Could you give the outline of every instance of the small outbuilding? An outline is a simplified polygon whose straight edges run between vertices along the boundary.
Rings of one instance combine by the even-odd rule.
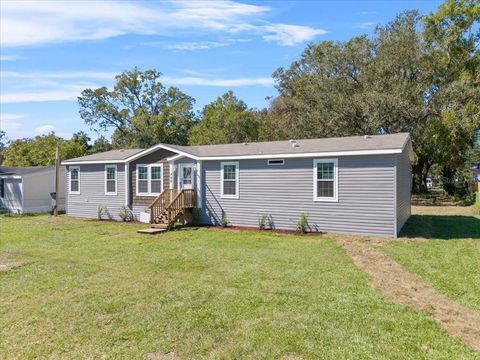
[[[33,213],[49,211],[53,208],[52,196],[55,191],[55,167],[40,166],[36,167],[8,167],[0,166],[0,210],[15,213]],[[65,168],[61,166],[59,179],[60,189],[58,199],[59,210],[65,210]]]

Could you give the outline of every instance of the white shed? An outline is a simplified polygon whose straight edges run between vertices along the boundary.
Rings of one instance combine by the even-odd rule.
[[[0,210],[17,213],[33,213],[49,211],[52,209],[52,200],[51,193],[55,192],[55,167],[48,167],[44,166],[36,167],[6,167],[0,166]],[[61,166],[60,173],[60,189],[58,199],[59,210],[65,210],[65,168]]]

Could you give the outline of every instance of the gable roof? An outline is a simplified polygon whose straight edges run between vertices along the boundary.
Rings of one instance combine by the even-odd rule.
[[[52,171],[56,170],[54,166],[45,166],[23,167],[12,167],[0,166],[0,177],[13,176],[19,176],[28,175],[45,172]]]
[[[74,158],[63,161],[62,163],[80,162],[84,162],[86,163],[94,161],[97,162],[121,162],[136,154],[145,150],[146,149],[122,149],[120,150],[114,150],[98,153],[93,154],[81,157]]]
[[[129,162],[149,154],[159,149],[169,150],[183,156],[198,160],[260,159],[265,158],[293,158],[297,157],[326,156],[366,155],[377,154],[390,154],[401,153],[409,141],[410,137],[408,133],[400,133],[396,134],[329,138],[277,141],[212,145],[190,146],[183,146],[159,143],[145,150],[135,149],[131,156],[114,159],[104,155],[111,152],[97,154],[85,157],[64,161],[65,164],[74,163],[82,163],[106,161]]]

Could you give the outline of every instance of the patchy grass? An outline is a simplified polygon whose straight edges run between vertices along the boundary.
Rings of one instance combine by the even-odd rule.
[[[402,238],[412,238],[420,241],[400,241],[384,243],[381,247],[383,251],[409,271],[418,274],[425,280],[433,285],[436,290],[447,295],[451,299],[480,313],[480,217],[470,216],[470,208],[460,207],[444,207],[426,208],[418,207],[413,209],[414,214],[402,232]]]
[[[477,354],[450,336],[426,314],[384,301],[380,292],[369,287],[370,278],[355,266],[342,248],[329,238],[253,232],[195,230],[177,231],[157,236],[136,235],[137,225],[97,222],[61,217],[36,216],[21,218],[0,218],[0,255],[30,264],[0,274],[2,289],[0,293],[0,357],[25,359],[40,358],[107,358],[246,359],[286,359],[391,358],[395,359],[414,358],[442,359],[449,358],[479,358]]]

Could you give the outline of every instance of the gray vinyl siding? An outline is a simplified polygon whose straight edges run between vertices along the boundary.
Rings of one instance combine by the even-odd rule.
[[[297,220],[302,212],[308,213],[308,221],[313,231],[352,233],[395,236],[396,221],[395,216],[395,199],[396,195],[395,178],[396,155],[384,155],[380,156],[338,157],[338,202],[323,202],[313,201],[313,158],[285,159],[284,166],[267,166],[267,159],[257,160],[239,160],[239,199],[221,199],[220,186],[220,161],[203,161],[202,171],[204,182],[203,206],[201,221],[206,224],[218,224],[224,212],[232,225],[257,227],[259,214],[265,213],[270,216],[274,229],[295,229]]]
[[[22,207],[23,200],[22,179],[12,179],[4,178],[4,197],[0,199],[0,209],[5,210],[9,212],[19,213],[23,212],[23,205]]]
[[[39,173],[23,177],[23,206],[24,212],[33,212],[50,211],[52,208],[52,199],[50,193],[55,192],[55,170],[49,172]],[[59,189],[59,193],[57,197],[59,210],[65,210],[65,175],[66,171],[64,167],[60,167]]]
[[[98,210],[98,205],[105,205],[108,209],[110,218],[120,220],[119,216],[120,208],[126,204],[125,185],[125,164],[117,164],[117,195],[105,195],[105,164],[87,164],[85,165],[80,165],[80,194],[71,194],[69,190],[69,172],[67,178],[67,215],[77,217],[97,218]],[[67,171],[70,169],[67,166]]]
[[[403,152],[397,156],[396,176],[396,189],[397,199],[396,203],[397,209],[397,234],[400,232],[405,223],[411,215],[411,188],[412,184],[411,167],[407,152]]]

